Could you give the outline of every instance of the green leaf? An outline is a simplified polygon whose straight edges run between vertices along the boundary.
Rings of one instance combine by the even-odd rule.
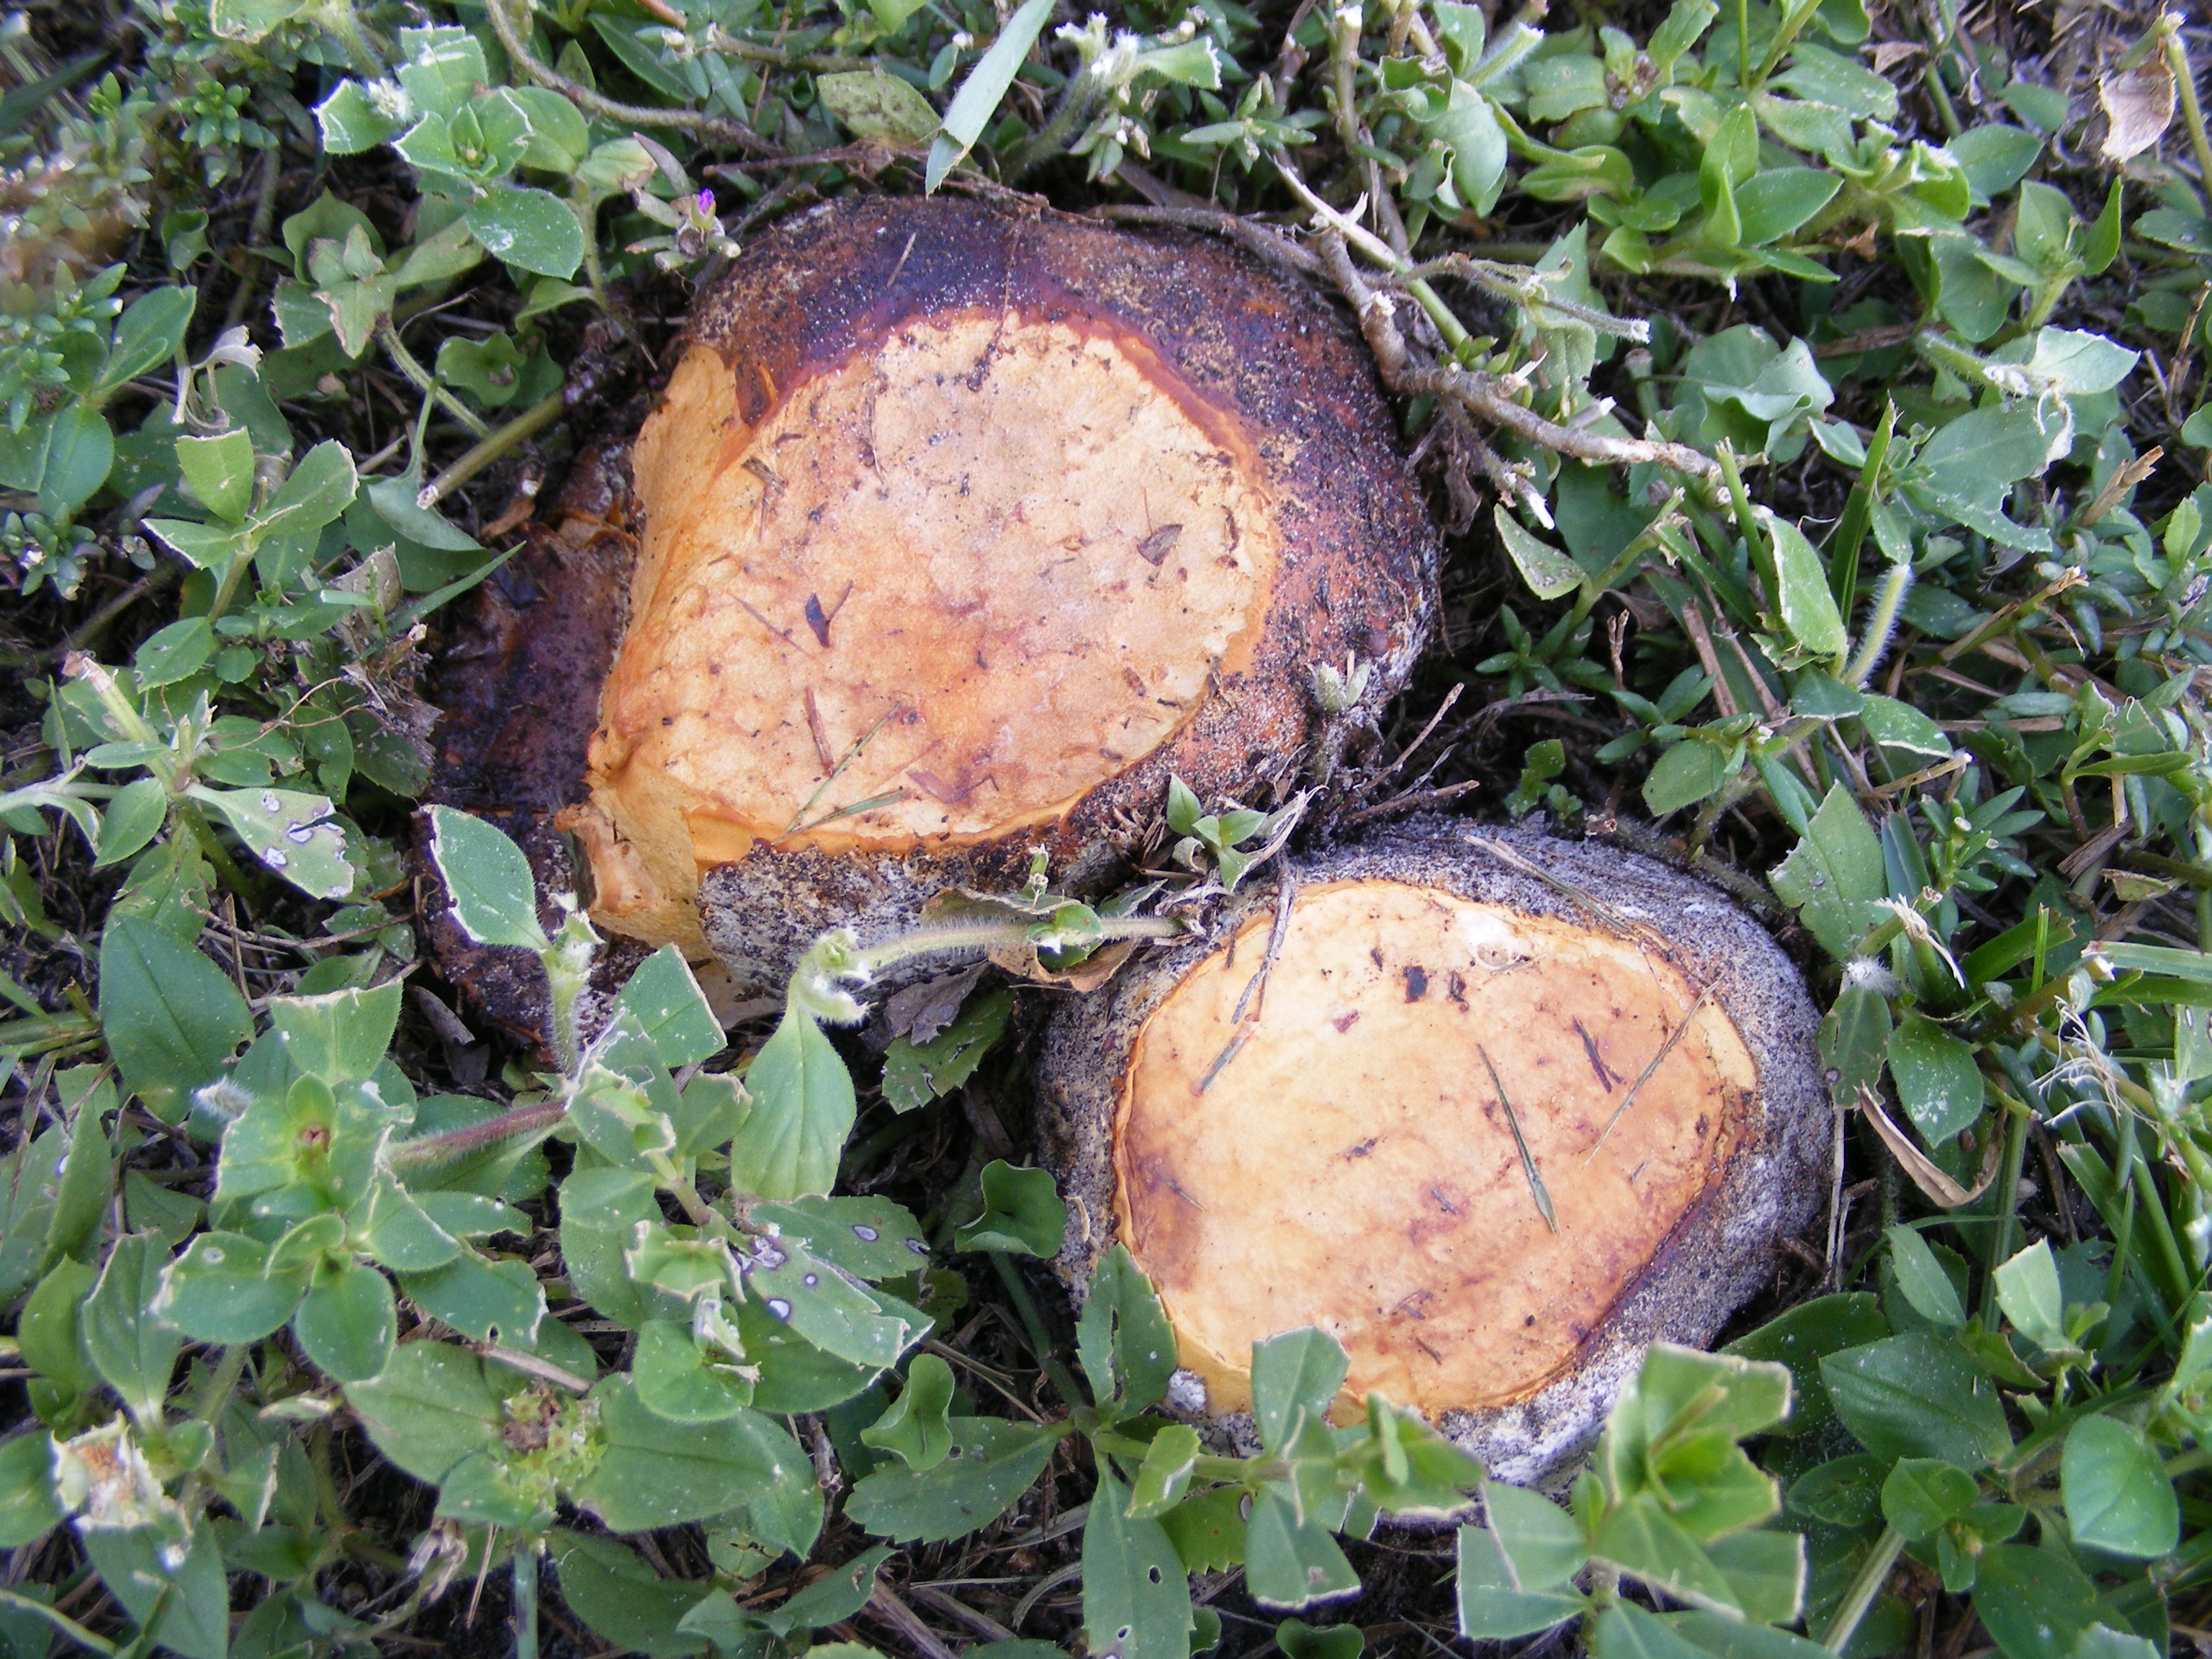
[[[1800,646],[1814,654],[1840,664],[1848,645],[1844,625],[1831,590],[1827,573],[1816,550],[1793,523],[1771,514],[1763,514],[1765,524],[1772,539],[1780,609],[1784,624]]]
[[[126,1528],[91,1527],[80,1534],[85,1553],[118,1603],[143,1627],[149,1640],[189,1659],[226,1659],[230,1635],[228,1592],[220,1548],[211,1528],[203,1522],[180,1539],[168,1527],[149,1524]]]
[[[128,1086],[166,1123],[182,1120],[192,1091],[215,1079],[233,1052],[252,1036],[252,1015],[238,990],[204,956],[149,921],[133,916],[112,919],[103,935],[100,951],[100,1009],[109,1049]]]
[[[1535,1634],[1584,1613],[1589,1606],[1586,1598],[1569,1589],[1529,1588],[1524,1584],[1491,1528],[1467,1526],[1458,1531],[1458,1602],[1462,1634],[1476,1640],[1502,1640]]]
[[[2156,1559],[2171,1553],[2179,1542],[2179,1513],[2173,1486],[2157,1455],[2137,1430],[2112,1416],[2094,1415],[2078,1421],[2066,1436],[2061,1466],[2062,1489],[2069,1523],[2075,1543],[2131,1557]]]
[[[1836,1409],[1844,1425],[1867,1449],[1884,1457],[1928,1456],[1976,1469],[2008,1452],[2012,1441],[1996,1388],[1982,1370],[1953,1345],[1929,1335],[1909,1334],[1835,1353],[1823,1359],[1820,1366]]]
[[[95,393],[112,392],[136,378],[169,364],[182,347],[196,307],[198,289],[190,286],[174,285],[153,288],[130,304],[118,320],[108,356],[95,387]]]
[[[379,1451],[409,1474],[434,1484],[440,1483],[461,1462],[498,1446],[504,1418],[500,1399],[486,1381],[483,1364],[472,1352],[446,1342],[411,1341],[398,1347],[381,1373],[372,1381],[349,1386],[345,1397]]]
[[[574,104],[565,95],[542,87],[515,86],[496,88],[492,97],[519,110],[529,128],[529,143],[519,165],[564,174],[574,172],[591,149],[587,123]]]
[[[213,436],[179,435],[175,441],[176,454],[183,477],[197,499],[221,520],[233,525],[243,521],[250,507],[254,477],[254,457],[251,434],[240,426]]]
[[[1052,1257],[1060,1250],[1067,1212],[1049,1170],[1014,1166],[999,1159],[985,1165],[981,1176],[984,1212],[957,1231],[953,1248],[961,1250],[994,1250],[1016,1255]]]
[[[1002,1034],[1015,1003],[1012,993],[1000,991],[976,1000],[963,1009],[953,1022],[929,1042],[917,1044],[907,1037],[896,1038],[886,1050],[882,1085],[885,1101],[899,1112],[914,1109],[965,1083]]]
[[[471,1251],[464,1251],[445,1264],[425,1272],[404,1273],[400,1283],[406,1294],[422,1311],[477,1341],[501,1341],[526,1350],[534,1345],[546,1310],[544,1288],[526,1261],[489,1261]]]
[[[1310,1516],[1302,1521],[1281,1486],[1270,1483],[1254,1499],[1246,1539],[1246,1585],[1254,1600],[1263,1607],[1291,1612],[1359,1594],[1359,1577],[1327,1528]]]
[[[1726,745],[1689,738],[1675,744],[1662,754],[1644,781],[1642,793],[1648,809],[1660,817],[1705,799],[1719,789],[1730,776],[1729,750]]]
[[[1130,1496],[1129,1512],[1132,1517],[1157,1518],[1176,1506],[1184,1497],[1203,1448],[1195,1430],[1181,1423],[1164,1426],[1153,1437],[1136,1475]]]
[[[1623,1503],[1607,1509],[1592,1531],[1591,1553],[1677,1598],[1728,1611],[1739,1610],[1732,1589],[1700,1540],[1674,1521],[1654,1492],[1640,1490]]]
[[[1310,1326],[1253,1343],[1251,1370],[1254,1416],[1264,1445],[1271,1451],[1280,1451],[1296,1437],[1306,1418],[1322,1419],[1342,1388],[1350,1366],[1344,1347],[1328,1334]]]
[[[682,952],[672,945],[663,946],[638,967],[620,993],[617,1006],[633,1014],[642,1034],[652,1041],[663,1063],[672,1069],[702,1062],[726,1048],[728,1040]]]
[[[1059,1437],[1049,1426],[957,1416],[949,1420],[955,1453],[927,1472],[886,1467],[862,1479],[854,1487],[847,1505],[850,1516],[875,1534],[900,1542],[933,1542],[958,1537],[988,1524],[1013,1504],[1044,1470]]]
[[[399,32],[404,60],[397,70],[397,78],[416,106],[446,118],[453,117],[471,101],[477,88],[493,81],[482,44],[465,30],[454,25],[404,28]]]
[[[1004,24],[996,40],[971,70],[945,112],[925,167],[925,193],[933,193],[981,137],[1051,14],[1054,0],[1027,0]]]
[[[137,681],[141,690],[150,690],[177,683],[198,672],[213,654],[215,641],[212,627],[205,617],[189,617],[167,625],[149,636],[136,650],[133,659]]]
[[[65,1258],[48,1271],[23,1305],[17,1330],[22,1360],[42,1377],[73,1395],[88,1395],[98,1389],[101,1378],[88,1348],[83,1328],[82,1304],[94,1286],[96,1272],[89,1264]]]
[[[1891,82],[1854,60],[1800,40],[1793,49],[1791,69],[1772,79],[1771,84],[1790,90],[1810,101],[1841,108],[1859,118],[1887,123],[1896,120],[1899,95]]]
[[[471,208],[465,216],[471,232],[489,253],[515,269],[561,279],[570,277],[580,264],[586,251],[583,233],[574,212],[557,197],[536,188],[498,185]]]
[[[368,1081],[384,1061],[395,1033],[401,1005],[401,985],[395,980],[370,989],[349,989],[314,995],[271,999],[270,1008],[273,1032],[292,1068],[333,1085]]]
[[[876,69],[819,76],[815,83],[822,107],[858,139],[891,146],[915,146],[927,143],[938,127],[939,114],[920,93],[901,78]]]
[[[1358,1659],[1364,1650],[1365,1637],[1359,1626],[1349,1624],[1322,1627],[1310,1626],[1297,1619],[1285,1620],[1278,1630],[1276,1642],[1287,1659]]]
[[[53,1444],[51,1436],[42,1429],[35,1429],[0,1443],[0,1548],[14,1549],[33,1541],[60,1523],[64,1517],[54,1492],[52,1477]]]
[[[672,1081],[656,1066],[646,1082],[608,1067],[605,1050],[588,1057],[578,1076],[568,1121],[579,1138],[608,1163],[623,1168],[649,1171],[675,1149],[677,1136],[671,1115],[656,1108],[655,1100],[672,1108],[677,1103]],[[631,1016],[626,1011],[617,1015],[623,1029],[635,1038]]]
[[[1831,956],[1839,960],[1848,957],[1879,914],[1875,903],[1887,893],[1881,847],[1845,785],[1833,785],[1812,817],[1802,840],[1771,874],[1777,896],[1801,911],[1802,920]]]
[[[391,1357],[396,1339],[396,1300],[390,1283],[379,1269],[356,1263],[345,1266],[319,1280],[309,1291],[294,1319],[294,1331],[307,1358],[340,1382],[366,1382],[380,1373]]]
[[[1893,1225],[1885,1231],[1899,1288],[1911,1307],[1933,1323],[1948,1329],[1964,1328],[1967,1316],[1954,1285],[1920,1234],[1910,1227]]]
[[[934,1468],[946,1459],[953,1442],[947,1415],[955,1394],[955,1381],[949,1364],[933,1354],[922,1354],[913,1359],[904,1387],[894,1405],[860,1436],[864,1445],[893,1453],[910,1469],[919,1472]]]
[[[1573,1582],[1589,1563],[1588,1545],[1574,1517],[1540,1494],[1488,1480],[1481,1491],[1490,1529],[1516,1591],[1571,1591]]]
[[[1127,1491],[1103,1463],[1082,1540],[1082,1605],[1086,1642],[1092,1654],[1117,1654],[1123,1659],[1188,1659],[1193,1617],[1188,1577],[1172,1543],[1157,1520],[1127,1516]]]
[[[170,800],[165,787],[155,778],[142,777],[127,785],[108,802],[101,816],[100,831],[95,844],[95,868],[105,868],[131,858],[145,847],[167,822]]]
[[[1607,1607],[1591,1624],[1589,1647],[1592,1659],[1711,1659],[1710,1656],[1680,1635],[1670,1623],[1633,1603],[1621,1600]],[[1741,1626],[1741,1620],[1728,1621]]]
[[[318,532],[339,519],[357,494],[358,483],[352,456],[343,445],[332,439],[317,444],[297,463],[272,497],[252,520],[262,536],[300,537]]]
[[[786,1601],[774,1616],[791,1629],[817,1629],[848,1620],[868,1605],[875,1592],[878,1570],[893,1552],[887,1547],[878,1546],[811,1582]],[[822,1653],[822,1646],[808,1649],[810,1654]]]
[[[2039,154],[2045,140],[2036,134],[2005,125],[1993,123],[1972,129],[1951,139],[1946,147],[1965,171],[1971,184],[1982,197],[1992,199],[2020,183]]]
[[[2053,382],[2058,390],[2069,396],[2092,395],[2113,390],[2127,375],[2140,359],[2141,354],[2121,346],[2102,335],[2079,330],[2063,330],[2046,326],[2039,331],[2027,364],[2029,372]]]
[[[331,817],[333,804],[323,795],[274,789],[222,790],[196,783],[188,789],[191,799],[214,810],[260,860],[311,897],[337,902],[352,895],[356,874],[347,855],[344,833]]]
[[[1581,587],[1586,574],[1570,556],[1547,544],[1524,528],[1501,501],[1496,505],[1493,516],[1497,532],[1528,586],[1542,600],[1555,600]]]
[[[95,494],[106,479],[113,464],[115,441],[105,416],[88,404],[81,401],[64,404],[49,417],[45,465],[37,492],[40,509],[50,516],[75,512]]]
[[[1078,1355],[1102,1412],[1111,1407],[1126,1414],[1142,1411],[1163,1399],[1176,1364],[1175,1334],[1155,1291],[1124,1245],[1117,1244],[1097,1261],[1078,1326]]]
[[[2063,1349],[2071,1346],[2065,1327],[2063,1292],[2056,1261],[2046,1241],[2041,1241],[2019,1252],[1996,1269],[1994,1276],[1999,1306],[2022,1335],[2045,1349]]]
[[[1887,1523],[1909,1540],[1917,1541],[1929,1537],[1971,1506],[1978,1496],[1978,1485],[1971,1474],[1942,1460],[1908,1458],[1899,1461],[1884,1481],[1881,1492],[1881,1511]]]
[[[376,149],[399,131],[400,123],[389,118],[377,106],[362,82],[344,79],[314,111],[325,151],[334,155],[361,154]]]
[[[488,823],[440,804],[428,809],[433,831],[432,856],[446,884],[455,922],[477,944],[522,947],[543,953],[549,944],[537,915],[534,878],[525,854],[508,837]]]
[[[811,1253],[858,1279],[872,1281],[914,1273],[927,1263],[929,1254],[919,1222],[902,1206],[881,1198],[818,1197],[783,1203],[756,1204],[749,1212],[755,1224],[775,1226],[782,1235],[803,1240]]]
[[[1754,1624],[1782,1624],[1795,1621],[1802,1613],[1809,1575],[1805,1538],[1794,1532],[1753,1530],[1709,1540],[1706,1548],[1747,1620]]]
[[[1834,1415],[1819,1362],[1829,1353],[1880,1340],[1890,1334],[1877,1297],[1870,1293],[1856,1292],[1823,1297],[1799,1305],[1727,1346],[1723,1352],[1753,1359],[1783,1363],[1790,1368],[1794,1382],[1792,1410],[1775,1431],[1796,1436],[1821,1425]]]
[[[562,1601],[601,1639],[617,1648],[644,1654],[650,1659],[690,1659],[708,1650],[706,1638],[680,1633],[678,1622],[702,1597],[706,1586],[688,1581],[671,1582],[660,1578],[633,1550],[616,1540],[557,1528],[550,1534],[548,1552],[556,1570]]]
[[[95,1368],[141,1423],[158,1421],[183,1341],[182,1334],[152,1314],[171,1256],[158,1234],[134,1233],[118,1241],[85,1307],[82,1321],[85,1344]]]
[[[1984,1087],[1972,1046],[1916,1012],[1906,1013],[1889,1038],[1888,1059],[1902,1105],[1924,1140],[1934,1146],[1972,1124],[1981,1114]]]
[[[888,1368],[927,1330],[927,1321],[908,1305],[880,1291],[874,1291],[813,1256],[796,1242],[757,1239],[745,1273],[749,1295],[761,1300],[800,1338],[827,1353],[875,1371]]]
[[[187,520],[149,518],[143,521],[147,530],[164,542],[196,569],[222,569],[246,551],[246,530],[220,524],[205,524]]]
[[[858,1105],[850,1074],[833,1044],[810,1012],[792,1006],[748,1066],[744,1079],[754,1103],[730,1147],[732,1183],[740,1191],[774,1200],[828,1194],[835,1182],[840,1160]]]
[[[1922,711],[1898,700],[1870,693],[1863,698],[1859,714],[1866,737],[1883,749],[1902,751],[1904,761],[1915,769],[1952,754],[1952,746],[1939,725]]]
[[[1159,1518],[1186,1569],[1191,1571],[1220,1571],[1243,1565],[1247,1528],[1242,1509],[1244,1494],[1241,1487],[1223,1486],[1212,1488],[1185,1498]]]
[[[639,1333],[630,1369],[640,1401],[657,1415],[683,1424],[716,1422],[730,1418],[753,1401],[754,1387],[734,1360],[719,1352],[709,1353],[694,1337],[690,1325],[670,1321],[647,1322]]]
[[[306,1289],[304,1276],[271,1276],[269,1246],[238,1232],[212,1231],[194,1237],[185,1254],[163,1271],[161,1292],[151,1307],[155,1316],[197,1340],[228,1346],[258,1340],[289,1321]]]
[[[1805,224],[1829,204],[1841,186],[1842,179],[1825,169],[1808,167],[1767,168],[1735,188],[1734,196],[1741,222],[1741,246],[1754,247],[1778,240]]]
[[[811,1462],[787,1432],[758,1411],[745,1410],[724,1421],[703,1425],[673,1425],[645,1408],[629,1378],[619,1376],[602,1381],[591,1397],[599,1404],[599,1428],[605,1449],[590,1474],[573,1488],[574,1501],[594,1510],[611,1529],[620,1532],[642,1531],[701,1520],[731,1510],[784,1482],[813,1479]]]
[[[1978,1559],[1974,1608],[2006,1659],[2073,1659],[2077,1642],[2100,1622],[2104,1611],[2091,1580],[2063,1550],[1999,1544],[1987,1547]]]

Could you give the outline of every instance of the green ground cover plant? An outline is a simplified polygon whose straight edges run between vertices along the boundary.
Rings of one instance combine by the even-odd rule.
[[[0,899],[8,1145],[0,1162],[0,1650],[250,1657],[425,1650],[690,1655],[1317,1656],[1580,1643],[1604,1659],[2000,1653],[2007,1659],[2147,1659],[2212,1624],[2212,757],[2208,757],[2212,153],[2194,74],[2212,47],[2180,12],[1750,0],[1485,8],[1453,0],[1127,0],[1097,15],[1043,0],[100,0],[0,17]],[[726,1026],[672,950],[638,967],[608,1015],[581,994],[601,942],[489,824],[434,807],[426,660],[576,446],[647,391],[690,297],[773,218],[842,191],[1028,191],[1063,207],[1231,237],[1338,295],[1358,319],[1451,532],[1443,637],[1370,753],[1330,749],[1304,820],[1176,790],[1146,886],[1094,908],[1031,884],[887,943],[826,935],[776,1003]],[[993,943],[1064,970],[1109,944],[1204,925],[1206,893],[1264,878],[1286,838],[1452,803],[1615,839],[1704,872],[1768,920],[1808,969],[1841,1128],[1832,1206],[1721,1354],[1656,1349],[1563,1504],[1506,1486],[1388,1400],[1332,1425],[1344,1354],[1312,1330],[1255,1350],[1256,1450],[1230,1456],[1169,1414],[1165,1316],[1126,1255],[1072,1317],[1045,1272],[1066,1218],[1049,1176],[1022,1166],[1023,992],[949,975],[884,1049],[850,1037],[892,964]],[[458,1017],[419,952],[431,868],[471,937],[539,957],[556,1010],[548,1054],[508,1047]],[[1325,713],[1360,705],[1358,662],[1312,665]]]

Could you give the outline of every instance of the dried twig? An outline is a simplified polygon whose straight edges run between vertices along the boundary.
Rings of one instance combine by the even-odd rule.
[[[1558,1234],[1560,1231],[1548,1193],[1496,1066],[1484,1047],[1476,1045],[1504,1109],[1530,1187],[1534,1204],[1552,1233]]]
[[[1115,204],[1093,208],[1089,216],[1114,222],[1189,228],[1222,236],[1273,264],[1310,275],[1324,275],[1322,260],[1288,235],[1261,222],[1210,208]]]
[[[1613,1131],[1627,1111],[1643,1086],[1665,1061],[1692,1025],[1700,1009],[1714,988],[1716,981],[1710,981],[1702,987],[1688,1009],[1638,1077],[1634,1079],[1585,1159],[1585,1165],[1593,1161]]]
[[[1342,236],[1333,228],[1318,237],[1329,272],[1353,308],[1386,384],[1401,395],[1431,395],[1455,401],[1482,418],[1574,459],[1606,465],[1656,462],[1703,480],[1717,480],[1723,476],[1718,463],[1691,447],[1663,440],[1622,438],[1554,422],[1514,399],[1505,380],[1455,364],[1416,365],[1396,321],[1393,301],[1366,281],[1353,265]]]

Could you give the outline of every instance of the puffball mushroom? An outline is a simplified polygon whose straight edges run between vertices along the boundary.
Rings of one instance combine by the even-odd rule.
[[[1535,1483],[1566,1467],[1589,1443],[1651,1340],[1702,1345],[1771,1273],[1778,1240],[1801,1228],[1826,1198],[1833,1119],[1813,1042],[1818,1018],[1794,967],[1759,927],[1715,890],[1656,863],[1601,845],[1431,819],[1297,865],[1274,893],[1252,893],[1209,938],[1139,957],[1103,993],[1065,1002],[1053,1020],[1039,1067],[1041,1138],[1075,1212],[1062,1265],[1079,1286],[1116,1239],[1155,1284],[1176,1334],[1179,1360],[1215,1417],[1249,1410],[1250,1344],[1310,1324],[1336,1336],[1352,1359],[1339,1414],[1356,1413],[1370,1389],[1421,1411],[1508,1481]]]
[[[536,610],[488,587],[486,634],[507,643],[461,665],[457,702],[479,710],[527,697],[564,733],[475,729],[444,795],[483,808],[486,776],[531,771],[514,758],[558,750],[559,779],[532,784],[587,860],[593,918],[617,934],[721,957],[741,982],[769,987],[824,927],[908,923],[939,888],[1017,886],[1040,847],[1059,888],[1099,891],[1159,814],[1171,772],[1203,794],[1266,805],[1294,783],[1322,729],[1316,671],[1364,672],[1370,704],[1401,686],[1434,613],[1436,539],[1365,349],[1343,315],[1291,278],[1231,246],[1183,234],[1134,234],[1054,212],[957,200],[843,199],[762,235],[696,307],[665,388],[629,451],[627,487],[590,512],[594,560],[621,560],[619,645],[606,621],[610,581],[549,572]],[[529,637],[551,629],[591,639],[560,659]]]

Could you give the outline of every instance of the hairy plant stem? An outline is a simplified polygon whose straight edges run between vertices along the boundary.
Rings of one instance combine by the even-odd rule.
[[[1097,108],[1104,89],[1093,65],[1085,65],[1069,81],[1059,103],[1044,126],[1018,150],[1007,165],[1006,177],[1010,183],[1017,183],[1036,167],[1057,155]]]
[[[568,1109],[566,1101],[556,1099],[515,1108],[480,1122],[437,1134],[401,1142],[389,1149],[386,1163],[395,1170],[426,1167],[447,1162],[487,1149],[520,1135],[549,1131],[563,1121]]]
[[[2032,1111],[2024,1102],[2008,1107],[1999,1170],[1992,1188],[1993,1223],[1990,1235],[1981,1312],[1984,1326],[1993,1330],[1996,1325],[1996,1271],[2011,1255],[2019,1189]]]
[[[216,1424],[234,1393],[249,1357],[251,1344],[235,1344],[226,1347],[204,1391],[200,1404],[193,1414],[195,1419],[212,1425]]]
[[[0,1588],[0,1605],[43,1619],[64,1638],[82,1646],[88,1651],[103,1656],[114,1656],[118,1650],[117,1644],[85,1627],[52,1607],[10,1589]]]
[[[596,115],[623,125],[667,128],[690,131],[756,155],[778,156],[781,150],[744,124],[693,110],[655,108],[623,103],[607,98],[547,65],[532,52],[521,32],[528,21],[526,10],[521,25],[507,8],[514,0],[486,0],[485,9],[501,43],[513,63],[538,84],[562,94],[586,115]]]
[[[394,364],[423,393],[480,440],[490,431],[488,424],[473,412],[416,359],[402,341],[397,329],[387,320],[378,325],[377,335]]]
[[[1015,1306],[1038,1364],[1072,1410],[1085,1407],[1088,1401],[1067,1368],[1057,1357],[1030,1290],[1010,1258],[1004,1251],[989,1251],[988,1256]]]
[[[315,15],[343,46],[356,72],[372,82],[386,73],[382,55],[369,40],[360,22],[355,0],[323,0]]]
[[[1905,600],[1915,579],[1911,562],[1898,562],[1891,563],[1881,583],[1857,651],[1844,669],[1845,684],[1863,690],[1887,653]]]
[[[514,1550],[511,1563],[516,1659],[539,1659],[539,1581],[541,1574],[541,1544],[534,1539],[520,1544]]]
[[[1893,1527],[1886,1527],[1872,1552],[1852,1582],[1820,1638],[1820,1644],[1831,1653],[1841,1654],[1858,1627],[1904,1547],[1905,1538]]]
[[[1262,1482],[1289,1479],[1293,1472],[1289,1462],[1280,1459],[1246,1459],[1202,1453],[1193,1460],[1191,1469],[1194,1478],[1235,1482],[1256,1488]],[[1151,1443],[1108,1431],[1099,1431],[1090,1435],[1096,1449],[1141,1462],[1150,1449]]]
[[[2193,70],[2179,31],[2180,17],[2168,12],[2160,19],[2157,26],[2163,34],[2162,50],[2175,87],[2200,176],[2200,187],[2208,200],[2212,200],[2212,137],[2209,137],[2204,114],[2196,88]]]
[[[520,415],[493,429],[422,489],[417,496],[416,506],[426,510],[433,508],[489,465],[555,422],[566,409],[565,389],[554,392]]]
[[[918,929],[854,952],[850,959],[853,972],[872,975],[913,957],[945,952],[1018,945],[1032,941],[1033,934],[1030,926],[1010,920]],[[1103,944],[1131,939],[1168,939],[1183,936],[1182,925],[1167,917],[1098,917],[1098,942]]]

